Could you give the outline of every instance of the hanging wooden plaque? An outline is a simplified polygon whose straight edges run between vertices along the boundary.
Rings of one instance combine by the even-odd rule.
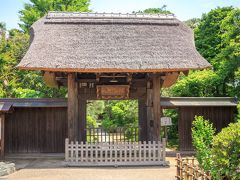
[[[129,85],[98,85],[97,88],[97,99],[102,99],[106,100],[115,99],[128,99],[129,97]]]

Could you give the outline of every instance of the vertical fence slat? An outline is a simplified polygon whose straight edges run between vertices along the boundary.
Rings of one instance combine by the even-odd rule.
[[[69,161],[69,140],[67,137],[65,140],[65,161]]]
[[[70,160],[72,163],[74,156],[73,157],[74,149],[72,148],[74,148],[73,144],[74,146],[73,141],[71,141],[70,155]]]
[[[105,148],[105,152],[104,154],[105,160],[103,161],[108,162],[108,145],[109,144],[105,143],[106,147]]]
[[[103,143],[101,141],[100,146],[100,157],[99,161],[102,162],[103,162]]]
[[[151,146],[152,142],[150,140],[148,143],[148,155],[147,159],[148,157],[147,161],[151,161]]]
[[[122,162],[123,160],[122,156],[123,148],[124,147],[122,142],[120,140],[119,145],[119,161]]]
[[[157,145],[158,149],[157,147],[158,153],[158,161],[161,161],[162,156],[161,158],[162,150],[163,150],[162,145],[160,141],[158,141],[158,147]]]
[[[83,162],[83,142],[81,140],[80,147],[80,162]]]
[[[129,161],[132,162],[132,143],[129,142]]]
[[[143,151],[143,157],[144,155],[143,161],[146,162],[146,141],[144,141],[143,144],[143,149],[144,153]]]
[[[134,160],[132,161],[136,162],[137,160],[137,146],[136,142],[133,142],[134,152],[133,150],[134,154]]]
[[[94,144],[91,143],[90,146],[90,161],[93,162],[94,161],[93,158],[93,148]]]
[[[163,155],[162,158],[164,162],[166,158],[166,140],[164,137],[162,140],[162,149]]]
[[[109,143],[109,145],[110,157],[110,161],[111,163],[113,159],[112,152],[112,145],[113,147],[112,142]]]
[[[124,142],[124,161],[127,162],[128,151],[129,143],[128,142]]]
[[[142,161],[142,143],[140,142],[138,142],[139,154],[139,161]]]
[[[156,150],[156,143],[157,142],[153,141],[153,147],[152,145],[153,149],[152,147],[153,153],[153,159],[151,160],[155,161],[156,159],[156,154],[155,156]]]
[[[75,159],[76,163],[77,163],[79,159],[78,155],[79,157],[79,151],[78,147],[79,147],[78,141],[76,141],[75,146],[76,144],[75,149]]]

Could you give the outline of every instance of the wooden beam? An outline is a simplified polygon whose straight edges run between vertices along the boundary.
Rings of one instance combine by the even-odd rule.
[[[70,141],[74,141],[78,140],[78,119],[78,87],[77,83],[75,79],[75,75],[74,73],[70,73],[69,75],[68,73],[68,139],[69,137]]]
[[[166,73],[165,77],[163,77],[164,79],[162,87],[166,88],[171,86],[176,83],[177,80],[179,76],[179,72],[169,72],[171,73]]]
[[[157,75],[154,75],[152,80],[153,82],[153,93],[152,91],[153,99],[153,133],[152,137],[154,141],[159,141],[160,139],[160,131],[161,127],[160,118],[161,115],[160,110],[160,95],[161,85],[160,81],[161,81],[160,75],[156,74]]]
[[[189,70],[181,72],[186,76],[188,76],[189,72]]]
[[[56,81],[56,77],[55,73],[51,72],[44,72],[43,78],[47,86],[52,87],[53,87],[57,88],[58,86],[58,82]]]
[[[5,151],[4,143],[5,145],[4,141],[5,127],[5,114],[1,113],[0,114],[0,118],[1,122],[0,120],[1,124],[1,159],[5,158],[4,157],[4,149]]]

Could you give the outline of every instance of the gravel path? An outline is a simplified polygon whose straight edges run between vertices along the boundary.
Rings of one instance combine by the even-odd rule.
[[[167,158],[168,161],[170,161],[170,167],[165,168],[163,167],[129,167],[107,168],[67,168],[61,167],[61,163],[58,165],[56,160],[51,162],[51,160],[36,160],[29,162],[16,162],[16,164],[19,164],[19,168],[23,168],[12,174],[6,177],[7,179],[26,180],[71,180],[79,180],[77,179],[86,180],[145,180],[173,180],[176,172],[175,166],[174,168],[175,163],[174,158]],[[51,166],[54,164],[56,166]]]

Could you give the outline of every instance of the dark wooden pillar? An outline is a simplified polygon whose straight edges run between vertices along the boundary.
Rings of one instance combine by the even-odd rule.
[[[141,141],[145,141],[149,140],[147,138],[147,120],[146,105],[146,100],[144,99],[139,99],[138,102],[138,112],[139,126],[140,130],[139,128],[139,140]]]
[[[152,94],[153,96],[152,91],[152,83],[151,78],[147,83],[147,92],[146,103],[147,119],[147,139],[148,141],[153,140],[153,136],[152,138],[153,132],[153,103]]]
[[[153,141],[159,141],[160,139],[160,131],[161,127],[160,120],[161,113],[160,106],[160,101],[161,79],[160,75],[156,74],[156,75],[151,76],[148,82],[147,89],[147,104],[146,102],[147,110],[147,128],[148,140]]]
[[[158,141],[160,140],[160,131],[161,127],[160,116],[161,116],[160,98],[161,82],[161,78],[160,75],[154,75],[153,78],[153,122],[154,120],[153,127],[153,140]]]
[[[87,100],[79,98],[79,108],[78,106],[79,110],[79,141],[87,142],[86,141],[86,121],[87,111],[86,113],[87,107]],[[81,96],[81,94],[78,95]]]
[[[76,73],[72,73],[68,74],[68,139],[69,137],[70,141],[74,141],[78,140],[79,135],[78,134],[78,117],[79,119],[78,112],[78,85],[76,81],[75,74]]]
[[[1,128],[1,159],[5,158],[4,157],[4,148],[5,150],[4,143],[5,145],[4,141],[5,127],[5,114],[1,114],[0,112],[0,116]]]

